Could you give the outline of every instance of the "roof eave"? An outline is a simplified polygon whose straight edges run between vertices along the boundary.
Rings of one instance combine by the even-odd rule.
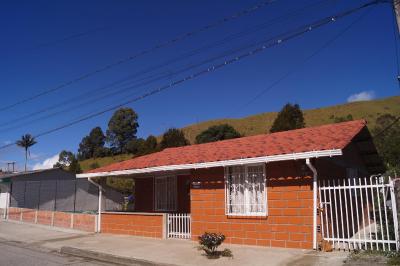
[[[304,152],[288,154],[266,156],[260,157],[249,158],[229,160],[200,163],[186,164],[175,165],[159,166],[146,168],[121,170],[104,172],[90,173],[77,174],[76,177],[79,178],[105,177],[108,176],[118,176],[149,173],[164,171],[171,171],[193,169],[207,168],[245,164],[262,163],[281,161],[316,158],[323,157],[328,157],[339,156],[343,154],[341,149],[333,149],[329,150],[325,150]]]

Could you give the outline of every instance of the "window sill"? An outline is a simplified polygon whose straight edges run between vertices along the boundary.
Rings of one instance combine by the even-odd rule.
[[[259,213],[255,214],[227,214],[225,215],[229,218],[267,218],[268,216],[268,214],[264,213]]]

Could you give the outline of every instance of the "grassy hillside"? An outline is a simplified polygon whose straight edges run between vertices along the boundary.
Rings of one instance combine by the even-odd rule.
[[[377,117],[382,114],[389,113],[395,115],[400,115],[400,97],[398,96],[371,101],[357,102],[315,109],[303,110],[307,127],[333,123],[334,121],[334,117],[343,117],[351,114],[355,120],[358,119],[364,119],[368,121],[368,127],[373,128]],[[246,136],[268,133],[269,130],[278,112],[270,112],[268,113],[262,113],[238,119],[221,119],[202,122],[184,127],[183,130],[187,138],[193,143],[197,134],[206,129],[210,126],[218,124],[227,123],[233,126],[242,134]]]
[[[377,117],[383,114],[388,113],[398,116],[400,115],[400,96],[393,97],[371,101],[357,102],[321,108],[306,110],[304,112],[306,124],[307,127],[333,123],[335,117],[344,117],[350,114],[356,119],[364,119],[368,121],[368,127],[373,128]],[[224,123],[228,123],[237,129],[242,134],[246,136],[268,133],[269,130],[278,112],[268,112],[254,115],[238,119],[219,119],[202,122],[182,128],[188,140],[193,144],[196,136],[202,131],[206,129],[210,126]],[[88,170],[95,161],[101,166],[131,158],[133,155],[120,155],[118,156],[101,158],[97,159],[91,159],[81,162],[81,166],[83,170]]]
[[[91,169],[107,165],[117,162],[123,161],[129,159],[133,157],[133,155],[131,154],[120,154],[122,155],[118,155],[100,158],[92,159],[94,158],[85,160],[79,162],[82,170],[83,171],[91,170]],[[98,166],[94,167],[95,163]]]

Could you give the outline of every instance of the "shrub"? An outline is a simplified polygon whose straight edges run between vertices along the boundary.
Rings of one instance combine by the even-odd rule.
[[[204,250],[208,258],[217,258],[221,256],[230,257],[232,257],[232,253],[229,249],[225,249],[221,252],[217,251],[217,248],[222,244],[226,237],[222,234],[212,233],[205,232],[203,235],[199,236],[199,239],[200,249]]]

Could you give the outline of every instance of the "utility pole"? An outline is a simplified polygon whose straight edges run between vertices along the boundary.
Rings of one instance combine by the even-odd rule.
[[[396,17],[397,24],[399,35],[400,33],[400,0],[393,0],[393,6]]]

